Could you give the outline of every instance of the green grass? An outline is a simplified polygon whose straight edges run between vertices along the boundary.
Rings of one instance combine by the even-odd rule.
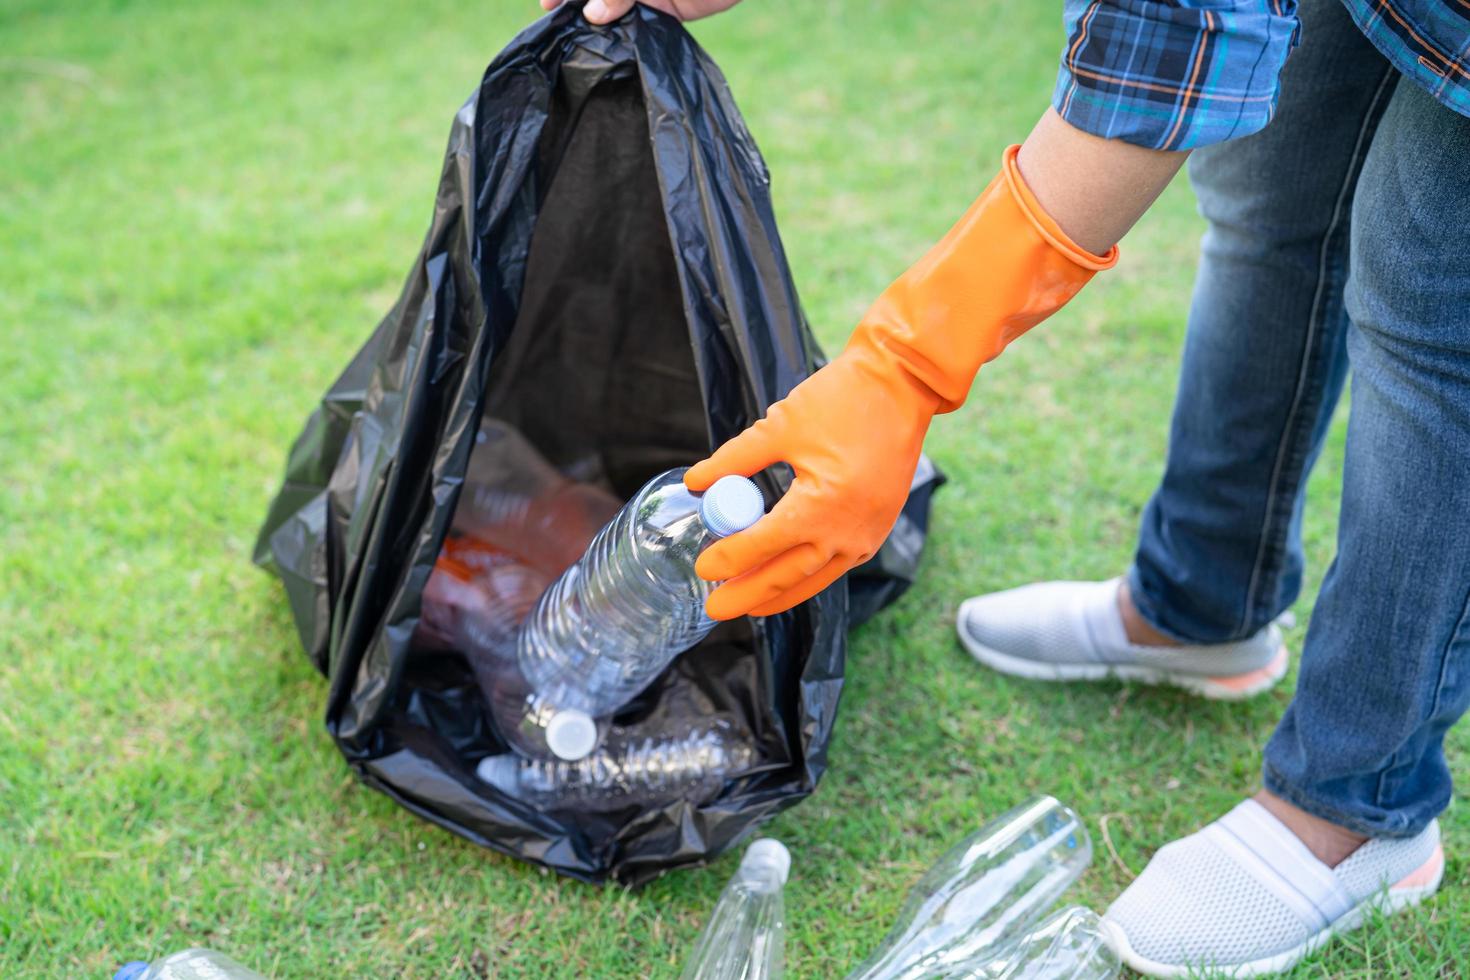
[[[119,961],[204,943],[281,977],[672,976],[736,861],[671,876],[635,893],[587,887],[473,848],[357,785],[321,727],[324,685],[300,653],[279,586],[249,565],[247,551],[300,421],[393,299],[426,227],[448,122],[488,60],[535,11],[531,0],[375,5],[285,2],[156,4],[7,0],[0,27],[0,808],[0,976],[106,976]],[[816,795],[769,826],[794,850],[788,958],[794,977],[837,977],[879,938],[911,882],[953,839],[1032,792],[1049,791],[1075,804],[1089,821],[1099,855],[1075,897],[1101,908],[1165,842],[1223,811],[1256,783],[1258,755],[1292,687],[1234,708],[1121,685],[1064,689],[1008,680],[978,669],[953,641],[951,614],[965,595],[1045,577],[1113,575],[1128,562],[1140,507],[1158,476],[1199,224],[1182,180],[1128,240],[1122,266],[984,373],[967,408],[937,424],[929,449],[953,479],[938,499],[925,575],[906,601],[855,635],[830,774]],[[963,0],[754,0],[695,31],[723,66],[773,170],[777,209],[807,310],[832,349],[869,300],[961,211],[1047,101],[1060,34],[1058,4]],[[1301,968],[1297,976],[1456,976],[1470,971],[1470,822],[1461,806],[1445,818],[1451,857],[1443,893],[1429,907],[1364,930]],[[1302,614],[1330,557],[1343,441],[1338,428],[1313,484],[1306,532],[1312,577]],[[1469,730],[1450,749],[1463,783]]]

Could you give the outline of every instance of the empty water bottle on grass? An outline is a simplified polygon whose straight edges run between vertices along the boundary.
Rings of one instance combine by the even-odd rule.
[[[1077,814],[1051,797],[1038,797],[998,817],[951,849],[929,870],[910,893],[893,928],[875,952],[849,976],[847,980],[908,980],[948,976],[968,963],[978,963],[1021,936],[1087,867],[1091,857],[1091,842]]]
[[[678,799],[700,804],[716,796],[727,780],[750,765],[754,756],[749,745],[737,737],[732,727],[717,720],[681,734],[663,733],[650,734],[614,729],[594,753],[577,761],[529,759],[510,753],[488,757],[479,762],[478,777],[519,799],[541,808],[570,808],[597,811],[633,806],[654,809]]]
[[[1031,930],[979,962],[964,965],[944,975],[947,980],[1111,980],[1121,973],[1121,961],[1105,938],[1099,917],[1088,908],[1073,906],[1058,911]]]
[[[783,889],[789,873],[791,858],[785,846],[773,839],[758,839],[749,846],[738,869],[724,890],[682,974],[682,980],[779,980],[784,971],[784,906]]]
[[[267,980],[264,976],[249,969],[230,957],[215,951],[195,948],[181,951],[150,963],[138,961],[126,964],[115,973],[113,980]]]
[[[539,600],[517,636],[514,665],[491,694],[492,707],[500,734],[520,753],[535,758],[583,759],[596,749],[608,717],[644,689],[680,653],[699,642],[715,625],[704,613],[704,603],[715,585],[698,578],[693,565],[707,543],[750,527],[765,513],[761,493],[752,481],[736,476],[723,477],[701,495],[689,492],[683,484],[683,469],[674,469],[651,479],[594,538],[583,557],[563,574]]]

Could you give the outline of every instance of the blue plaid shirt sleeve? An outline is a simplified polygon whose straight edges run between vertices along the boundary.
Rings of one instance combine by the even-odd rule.
[[[1295,0],[1066,0],[1064,17],[1068,38],[1062,57],[1052,104],[1067,122],[1089,133],[1155,149],[1185,150],[1258,132],[1271,118],[1277,102],[1279,73],[1299,34]]]

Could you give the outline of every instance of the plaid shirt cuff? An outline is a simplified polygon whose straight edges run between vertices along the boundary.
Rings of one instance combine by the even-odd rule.
[[[1276,105],[1280,70],[1299,35],[1295,0],[1066,0],[1064,18],[1068,34],[1053,99],[1054,108],[1072,125],[1093,134],[1155,149],[1185,150],[1258,132],[1271,119]]]

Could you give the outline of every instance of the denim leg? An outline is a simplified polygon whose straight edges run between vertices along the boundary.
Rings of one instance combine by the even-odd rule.
[[[1299,529],[1304,484],[1328,426],[1345,375],[1343,287],[1347,277],[1348,240],[1354,188],[1377,123],[1399,77],[1357,29],[1338,0],[1305,0],[1301,7],[1303,42],[1284,68],[1277,117],[1258,134],[1196,152],[1189,171],[1207,227],[1193,297],[1163,479],[1143,514],[1138,548],[1128,582],[1142,616],[1167,635],[1199,644],[1249,637],[1288,607],[1299,593],[1303,563]]]
[[[1445,733],[1470,706],[1470,254],[1463,245],[1464,221],[1470,210],[1470,120],[1443,107],[1419,86],[1405,81],[1394,94],[1364,167],[1354,208],[1351,269],[1346,291],[1353,382],[1338,547],[1308,629],[1295,698],[1265,751],[1265,783],[1271,791],[1322,817],[1374,837],[1417,834],[1450,801],[1451,781],[1442,746]]]

